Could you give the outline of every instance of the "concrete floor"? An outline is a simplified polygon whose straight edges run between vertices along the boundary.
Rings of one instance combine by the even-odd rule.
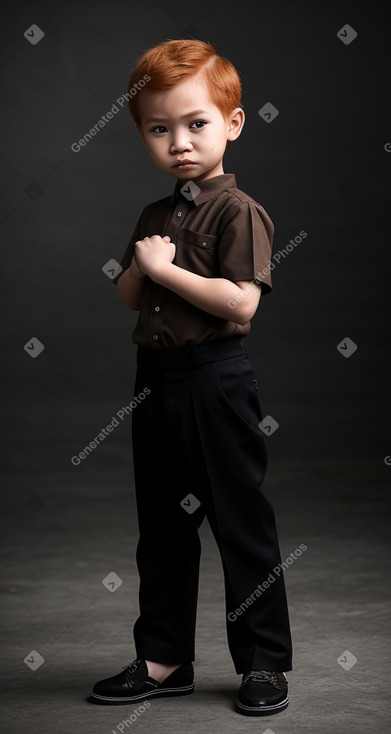
[[[137,706],[96,706],[87,700],[95,681],[116,674],[135,657],[131,627],[137,615],[138,578],[134,559],[137,540],[135,507],[131,485],[113,479],[107,487],[108,471],[97,474],[93,483],[87,471],[84,482],[77,473],[64,475],[40,493],[22,493],[11,487],[2,511],[1,663],[2,732],[97,734],[126,731],[189,734],[201,732],[256,732],[267,734],[389,732],[391,727],[389,709],[389,583],[390,573],[389,496],[389,471],[381,460],[364,461],[354,458],[308,464],[295,459],[272,463],[264,487],[276,510],[283,560],[303,542],[309,548],[285,573],[290,610],[294,648],[294,670],[289,673],[290,707],[284,712],[267,718],[244,717],[234,711],[233,705],[240,681],[233,668],[226,644],[222,576],[219,557],[206,521],[200,529],[203,545],[197,629],[196,690],[190,697],[156,700],[132,724],[123,724]],[[101,580],[114,571],[123,582],[113,593],[107,590]],[[37,660],[37,653],[45,659],[34,671],[23,660]]]

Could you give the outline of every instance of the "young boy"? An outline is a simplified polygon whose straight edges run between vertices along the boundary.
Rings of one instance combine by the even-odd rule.
[[[236,69],[209,44],[196,40],[170,40],[147,51],[138,62],[129,82],[131,113],[144,145],[158,168],[177,179],[173,194],[144,207],[121,263],[124,272],[117,278],[119,295],[126,306],[140,312],[132,338],[137,347],[136,395],[142,396],[132,414],[132,437],[139,534],[136,558],[140,577],[139,599],[140,613],[133,630],[137,658],[115,676],[95,683],[91,700],[103,703],[131,703],[163,696],[184,695],[194,692],[193,670],[200,549],[198,529],[206,515],[221,555],[225,588],[227,640],[235,671],[243,675],[236,703],[237,712],[250,715],[268,715],[284,710],[289,703],[286,672],[292,669],[291,637],[283,574],[275,572],[281,562],[273,508],[261,491],[267,461],[257,383],[244,341],[261,296],[271,292],[270,259],[274,226],[262,206],[236,187],[235,175],[223,173],[223,157],[227,146],[239,137],[244,123],[240,81]]]

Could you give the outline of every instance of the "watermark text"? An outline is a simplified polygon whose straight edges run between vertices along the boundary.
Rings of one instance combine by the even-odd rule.
[[[71,463],[76,466],[77,466],[93,452],[106,438],[114,429],[120,425],[119,418],[122,422],[125,417],[133,412],[133,411],[151,392],[150,388],[146,387],[137,395],[133,397],[129,404],[122,407],[111,420],[106,427],[101,429],[97,436],[76,455],[71,458]]]
[[[124,105],[127,102],[141,90],[151,78],[148,74],[145,74],[143,78],[141,79],[130,88],[129,91],[121,95],[112,106],[110,110],[105,113],[79,141],[75,142],[71,145],[71,150],[76,153],[80,152],[80,150],[88,144],[92,138],[98,134],[114,117]]]
[[[302,544],[286,558],[284,562],[280,563],[272,569],[267,578],[260,584],[258,586],[242,604],[233,612],[228,613],[227,617],[229,621],[233,622],[245,612],[279,577],[283,572],[289,568],[289,566],[307,550],[306,544]]]

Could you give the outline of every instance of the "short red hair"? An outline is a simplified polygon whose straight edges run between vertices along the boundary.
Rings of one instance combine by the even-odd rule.
[[[138,61],[130,77],[128,88],[128,102],[131,114],[137,126],[141,125],[139,110],[139,95],[144,87],[153,90],[161,90],[170,89],[180,82],[203,71],[208,89],[212,100],[226,120],[234,109],[241,106],[241,82],[237,71],[231,62],[226,58],[218,54],[214,47],[209,43],[198,40],[188,39],[180,39],[163,42],[147,50]],[[134,91],[139,89],[138,82],[145,79],[150,78],[141,85],[142,89],[134,95]]]

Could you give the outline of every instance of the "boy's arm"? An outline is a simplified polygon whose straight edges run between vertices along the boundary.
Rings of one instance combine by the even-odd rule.
[[[258,306],[261,293],[261,285],[250,281],[240,281],[236,283],[224,278],[207,278],[181,268],[169,262],[165,267],[161,268],[152,279],[156,282],[168,288],[195,306],[215,316],[243,325],[250,321]]]
[[[118,280],[117,287],[120,298],[125,305],[132,310],[138,311],[140,307],[140,302],[145,280],[145,274],[141,272],[136,262],[135,256],[133,257],[129,268],[127,268]]]
[[[241,325],[247,323],[252,317],[257,309],[261,293],[261,285],[252,281],[240,281],[236,283],[224,278],[207,278],[177,266],[172,262],[175,254],[175,246],[167,241],[168,237],[164,240],[159,236],[155,235],[136,242],[135,247],[135,257],[141,272],[145,273],[155,282],[171,290],[195,306],[215,316],[232,321]]]

